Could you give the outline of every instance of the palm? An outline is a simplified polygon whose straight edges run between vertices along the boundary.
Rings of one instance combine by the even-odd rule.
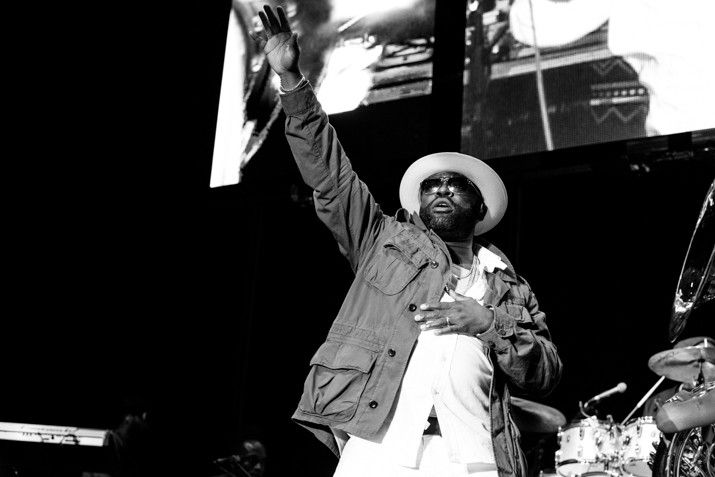
[[[258,13],[264,29],[261,39],[263,50],[272,69],[279,75],[289,72],[294,72],[298,71],[298,66],[299,50],[296,37],[292,32],[286,15],[282,8],[277,7],[277,16],[269,6],[264,6],[264,11]]]
[[[295,71],[299,55],[296,41],[290,32],[281,32],[269,38],[264,47],[264,52],[271,68],[279,75],[289,71]]]

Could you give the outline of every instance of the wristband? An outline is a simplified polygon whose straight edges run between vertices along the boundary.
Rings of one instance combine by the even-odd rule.
[[[285,89],[282,84],[280,85],[279,90],[281,94],[284,94],[292,92],[298,89],[304,85],[306,82],[307,84],[307,80],[301,73],[301,78],[299,82],[298,82],[296,86],[290,89]]]

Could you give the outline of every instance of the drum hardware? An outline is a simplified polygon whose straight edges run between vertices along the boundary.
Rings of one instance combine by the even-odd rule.
[[[646,393],[620,424],[622,427],[631,417],[647,400],[655,391],[665,379],[665,376],[661,376],[661,377]]]
[[[672,349],[655,354],[648,361],[648,367],[660,377],[619,425],[597,420],[595,416],[589,416],[599,396],[579,405],[581,413],[585,418],[558,430],[559,448],[556,453],[557,473],[563,477],[574,477],[588,473],[634,477],[650,477],[654,474],[658,477],[715,477],[715,347],[710,339],[689,338],[680,342]],[[715,180],[708,191],[685,258],[676,290],[669,326],[669,337],[672,343],[680,336],[692,311],[704,304],[715,300]],[[691,390],[681,390],[662,406],[655,417],[631,418],[663,382],[666,378],[696,387]]]
[[[597,395],[585,402],[579,402],[580,410],[585,419],[575,421],[564,427],[560,427],[557,436],[559,447],[555,454],[556,471],[562,477],[582,477],[586,475],[641,477],[651,477],[649,461],[661,438],[661,433],[652,417],[629,418],[653,393],[662,382],[663,377],[651,388],[621,424],[615,423],[613,417],[609,415],[606,420],[599,420],[593,413],[597,403],[608,397],[626,390],[626,383],[620,383],[615,387]]]
[[[691,390],[682,390],[666,401],[656,415],[656,421],[664,434],[653,461],[653,468],[658,470],[658,477],[700,477],[715,476],[715,418],[712,399],[715,394],[715,381],[697,386]],[[667,419],[662,417],[668,415]]]
[[[614,394],[626,392],[624,391],[628,388],[626,384],[621,381],[618,385],[593,397],[584,403],[579,400],[579,406],[581,414],[586,418],[588,418],[595,413],[594,406],[598,403],[603,399],[608,397]]]
[[[702,477],[715,475],[715,444],[712,439],[715,434],[715,424],[703,427],[698,427],[676,433],[669,444],[665,460],[665,477]]]
[[[651,456],[655,451],[661,439],[661,433],[658,429],[654,420],[651,416],[635,418],[628,422],[623,429],[622,438],[620,445],[620,468],[625,475],[636,477],[650,477],[652,473],[649,463]]]
[[[594,415],[586,419],[576,421],[560,429],[557,435],[559,447],[555,454],[556,472],[562,477],[582,477],[588,475],[604,475],[634,477],[652,477],[650,464],[652,456],[661,440],[661,433],[652,417],[641,417],[629,420],[625,425],[616,424],[610,415],[608,420],[598,420]]]
[[[555,460],[557,472],[561,477],[572,477],[593,474],[619,475],[619,451],[620,429],[612,420],[598,420],[595,415],[573,423],[559,429],[557,436],[559,447],[555,454]]]

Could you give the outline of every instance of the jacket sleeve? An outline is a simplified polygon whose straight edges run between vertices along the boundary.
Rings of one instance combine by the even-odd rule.
[[[282,105],[286,115],[286,136],[293,155],[305,183],[314,190],[314,199],[316,211],[319,218],[330,230],[337,241],[341,252],[349,261],[355,272],[365,251],[369,249],[384,225],[385,218],[380,208],[365,185],[356,174],[337,137],[334,129],[329,123],[327,114],[322,110],[310,84],[307,84],[281,96]]]
[[[562,364],[545,322],[545,313],[540,310],[537,300],[527,283],[519,276],[518,295],[524,298],[524,306],[506,303],[494,308],[495,317],[491,327],[478,336],[489,345],[496,357],[496,365],[507,378],[511,389],[517,394],[540,396],[550,393],[559,382],[562,371]]]

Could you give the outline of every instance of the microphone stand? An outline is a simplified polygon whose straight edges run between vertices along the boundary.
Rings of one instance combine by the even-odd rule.
[[[579,401],[579,409],[582,416],[587,419],[594,416],[597,413],[593,412],[594,410],[591,406],[590,401],[591,400],[587,401],[585,405],[584,405],[582,401]],[[587,410],[591,411],[592,413],[593,414],[588,414]]]

